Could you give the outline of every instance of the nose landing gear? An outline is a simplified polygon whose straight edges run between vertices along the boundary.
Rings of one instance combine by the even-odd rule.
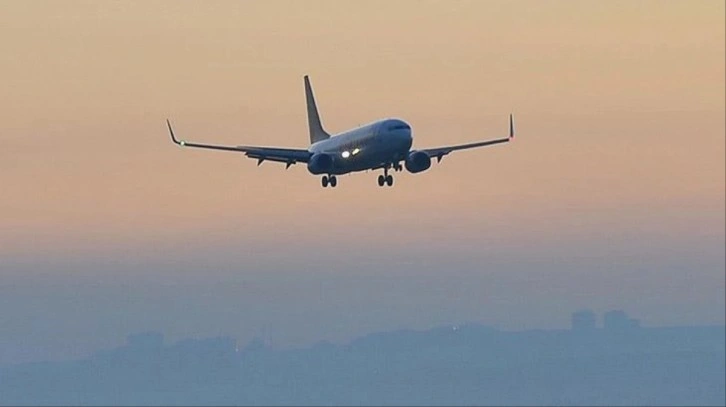
[[[337,186],[337,177],[333,175],[329,175],[331,176],[323,176],[321,182],[323,188],[328,187],[329,184],[331,188],[333,188]]]
[[[389,187],[393,186],[393,184],[394,180],[392,175],[388,174],[388,168],[389,170],[388,166],[384,167],[384,174],[378,176],[378,184],[381,188],[385,185],[389,186]]]

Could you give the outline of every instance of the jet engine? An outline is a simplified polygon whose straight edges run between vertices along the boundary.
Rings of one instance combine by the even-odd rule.
[[[424,171],[431,167],[431,159],[428,154],[422,151],[411,151],[405,161],[405,168],[411,173],[416,173]]]
[[[322,153],[317,153],[312,156],[307,164],[308,171],[313,174],[328,174],[332,171],[334,163],[334,159],[330,154]]]

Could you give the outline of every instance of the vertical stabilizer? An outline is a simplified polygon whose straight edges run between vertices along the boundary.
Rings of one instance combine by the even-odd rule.
[[[304,75],[304,80],[306,100],[308,121],[309,126],[310,140],[311,144],[323,140],[327,139],[331,136],[323,129],[310,83],[308,76]]]

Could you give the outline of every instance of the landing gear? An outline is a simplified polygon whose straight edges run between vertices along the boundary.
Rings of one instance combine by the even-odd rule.
[[[337,186],[337,177],[333,175],[329,175],[331,176],[323,176],[321,181],[322,187],[326,187],[329,185],[333,188]]]
[[[388,167],[384,167],[384,174],[378,176],[378,184],[381,188],[385,185],[389,186],[389,187],[393,185],[394,180],[392,175],[388,174]]]

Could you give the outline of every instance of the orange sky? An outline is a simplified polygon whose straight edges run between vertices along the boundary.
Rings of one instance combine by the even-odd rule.
[[[541,233],[548,234],[576,210],[585,221],[565,225],[583,234],[607,225],[628,224],[643,212],[663,217],[652,222],[651,228],[686,230],[695,222],[723,221],[724,183],[724,2],[447,2],[142,2],[3,2],[0,6],[1,129],[0,172],[0,253],[31,253],[38,248],[82,251],[95,245],[150,244],[169,238],[203,233],[223,238],[246,231],[274,243],[285,236],[273,236],[267,229],[279,230],[293,242],[301,236],[320,237],[319,231],[375,240],[361,225],[419,231],[419,226],[464,229],[475,235],[478,222],[496,221],[497,233],[530,236],[533,222],[543,222]],[[401,175],[394,190],[378,190],[373,173],[344,177],[336,191],[321,190],[302,165],[285,172],[281,166],[256,164],[233,154],[180,150],[167,141],[163,119],[170,115],[183,138],[224,143],[305,146],[307,140],[301,75],[311,74],[325,126],[333,132],[384,116],[403,117],[414,126],[415,146],[428,147],[501,136],[506,133],[506,114],[514,110],[519,136],[516,144],[454,154],[422,175]]]

